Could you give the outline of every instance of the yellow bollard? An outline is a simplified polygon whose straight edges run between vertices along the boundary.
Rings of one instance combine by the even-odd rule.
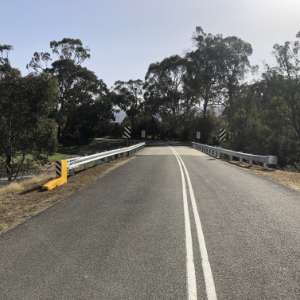
[[[68,171],[67,166],[67,162],[66,160],[63,160],[56,162],[56,173],[59,177],[56,178],[50,181],[43,185],[43,189],[48,190],[52,190],[55,188],[67,183]]]

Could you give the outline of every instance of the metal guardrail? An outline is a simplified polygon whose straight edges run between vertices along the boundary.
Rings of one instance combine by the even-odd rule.
[[[196,149],[198,149],[205,153],[209,155],[217,158],[221,158],[223,156],[227,156],[231,160],[233,160],[233,158],[237,158],[241,161],[248,161],[251,165],[254,162],[263,164],[264,167],[267,167],[271,165],[277,165],[278,161],[277,157],[269,155],[267,156],[260,155],[256,155],[240,152],[230,150],[219,147],[216,147],[198,143],[192,142],[192,147]]]
[[[127,154],[129,155],[139,150],[145,146],[145,143],[140,143],[135,145],[112,150],[99,153],[87,156],[83,156],[69,159],[67,161],[68,169],[68,173],[69,175],[73,175],[76,171],[80,171],[89,168],[98,164],[103,161],[105,161],[115,157],[118,157],[122,155]]]
[[[103,161],[106,161],[110,159],[116,158],[120,156],[125,154],[129,155],[139,150],[145,146],[145,143],[141,143],[131,146],[103,152],[87,156],[83,156],[79,157],[71,158],[67,160],[63,160],[56,162],[56,173],[57,177],[51,180],[41,187],[46,190],[51,190],[56,188],[67,183],[68,181],[68,176],[72,176],[77,172],[97,165]]]

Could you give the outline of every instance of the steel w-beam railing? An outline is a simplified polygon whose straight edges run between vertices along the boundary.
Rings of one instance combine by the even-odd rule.
[[[103,152],[87,156],[83,156],[79,157],[71,158],[67,160],[63,160],[56,162],[56,172],[57,177],[51,180],[41,187],[46,190],[51,190],[62,185],[66,184],[68,181],[68,176],[72,175],[78,171],[81,171],[85,169],[90,168],[104,161],[111,159],[116,158],[127,153],[129,157],[129,155],[139,150],[145,146],[145,143],[141,143],[128,147],[121,148]]]
[[[145,143],[141,143],[134,145],[130,146],[103,152],[87,156],[83,156],[69,159],[67,161],[68,167],[68,171],[69,175],[73,175],[76,171],[80,171],[98,164],[103,161],[126,154],[130,155],[131,154],[139,150],[145,146]]]
[[[237,158],[241,161],[246,161],[250,163],[251,165],[254,162],[263,164],[264,168],[273,165],[277,165],[278,161],[277,157],[276,156],[268,155],[267,156],[250,154],[226,149],[220,147],[216,147],[198,143],[192,142],[192,147],[201,151],[207,154],[216,158],[220,158],[223,156],[227,156],[231,161],[235,158]]]

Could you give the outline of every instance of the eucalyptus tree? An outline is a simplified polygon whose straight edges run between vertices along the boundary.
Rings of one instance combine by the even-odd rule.
[[[235,92],[244,81],[246,75],[251,72],[256,70],[258,66],[251,66],[249,59],[253,52],[251,44],[235,36],[229,36],[222,39],[221,62],[220,61],[221,66],[220,70],[221,80],[221,85],[225,90],[225,99],[230,103],[233,99],[235,95]]]
[[[34,158],[36,163],[44,160],[47,155],[55,150],[56,142],[56,123],[49,117],[54,108],[57,95],[57,84],[55,80],[46,74],[22,76],[20,71],[12,67],[8,58],[7,52],[12,49],[9,45],[0,45],[0,149],[0,160],[4,166],[6,174],[9,180],[15,179]]]
[[[121,111],[125,112],[133,129],[135,129],[138,115],[143,111],[144,99],[144,82],[138,78],[137,80],[121,81],[116,81],[112,89],[113,93],[113,99],[114,103]]]
[[[185,61],[181,56],[175,55],[170,57],[166,58],[160,62],[154,63],[149,66],[146,76],[146,83],[147,95],[149,99],[153,100],[157,103],[157,107],[160,113],[172,114],[174,116],[180,114],[182,106],[184,99],[183,80],[186,70]]]
[[[222,46],[222,36],[218,35],[206,34],[201,27],[197,27],[193,39],[196,49],[186,54],[187,66],[187,72],[185,78],[185,88],[188,93],[194,96],[197,101],[198,107],[202,109],[203,116],[206,116],[209,105],[213,105],[218,99],[220,95],[221,89],[220,83],[222,66],[221,58]]]
[[[214,35],[210,33],[205,33],[201,27],[197,27],[193,37],[195,49],[186,55],[187,63],[187,71],[185,79],[185,87],[188,93],[192,95],[198,100],[198,104],[201,109],[205,118],[208,108],[223,103],[227,100],[233,97],[234,91],[244,77],[245,73],[250,69],[250,65],[248,57],[252,54],[252,48],[250,44],[245,42],[239,38],[232,36],[224,37],[220,34]]]
[[[103,97],[107,97],[109,92],[104,82],[98,79],[94,72],[93,72],[82,65],[86,60],[90,58],[90,50],[83,45],[82,41],[78,39],[65,38],[59,41],[51,41],[50,46],[51,54],[48,52],[36,52],[27,67],[37,72],[45,72],[50,74],[58,80],[59,93],[56,110],[56,120],[58,124],[58,137],[61,142],[64,142],[64,135],[69,135],[68,128],[66,127],[68,120],[81,105],[93,105],[96,98]]]
[[[184,115],[190,106],[184,90],[184,78],[186,71],[186,63],[185,59],[178,55],[174,55],[166,58],[160,62],[154,63],[149,66],[145,79],[145,91],[146,106],[147,110],[161,119],[164,130],[167,136],[176,136],[180,135],[180,131],[182,131]]]
[[[268,105],[266,120],[272,130],[273,141],[274,147],[281,160],[284,164],[297,164],[300,168],[300,31],[296,36],[296,40],[274,45],[273,52],[276,59],[276,63],[274,67],[267,66],[267,71],[262,75],[266,85],[266,89],[264,92],[264,97]]]
[[[273,48],[273,53],[276,60],[276,65],[272,67],[267,65],[266,71],[262,76],[268,87],[266,97],[272,100],[273,106],[275,108],[281,108],[272,111],[277,114],[276,115],[278,119],[283,120],[285,125],[291,129],[296,139],[297,138],[300,142],[300,33],[298,33],[296,41],[288,41],[281,45],[276,43]]]
[[[299,40],[300,34],[298,34],[296,40],[274,45],[273,52],[277,63],[273,66],[267,65],[261,79],[253,84],[245,84],[236,90],[232,99],[226,110],[227,121],[231,134],[230,146],[238,150],[264,154],[273,154],[278,156],[280,165],[291,165],[300,166],[300,65]]]
[[[276,77],[281,79],[281,84],[277,83],[281,90],[280,97],[284,101],[285,105],[285,118],[288,124],[293,128],[294,132],[299,140],[300,142],[300,31],[296,36],[297,40],[293,42],[290,41],[286,42],[282,45],[276,44],[274,47],[274,54],[277,62],[277,66],[273,69],[273,73]]]

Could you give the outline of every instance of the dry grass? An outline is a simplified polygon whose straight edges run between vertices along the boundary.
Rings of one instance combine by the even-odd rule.
[[[35,185],[39,185],[45,182],[54,176],[54,173],[50,172],[52,173],[47,173],[38,175],[28,179],[17,182],[13,182],[5,186],[0,188],[0,196],[1,194],[14,193],[20,193],[26,191],[26,190],[31,188]]]
[[[116,160],[96,166],[96,167],[89,169],[69,178],[68,184],[51,191],[42,191],[35,187],[38,187],[50,177],[49,173],[22,182],[9,184],[10,185],[0,189],[0,233],[6,231],[23,222],[27,219],[33,216],[67,198],[74,193],[98,179],[102,177],[109,172],[128,162],[131,158],[125,158]]]
[[[280,170],[267,171],[263,170],[255,170],[256,173],[270,178],[275,181],[285,186],[295,190],[300,191],[300,173],[296,172],[292,172]]]

